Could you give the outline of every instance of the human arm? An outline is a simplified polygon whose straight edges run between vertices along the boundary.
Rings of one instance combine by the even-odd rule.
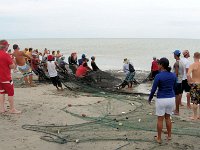
[[[179,63],[177,61],[174,65],[174,66],[176,77],[178,77],[178,76],[179,72],[178,74],[179,68]]]
[[[148,102],[151,103],[151,101],[157,89],[159,81],[159,77],[157,75],[154,80],[153,86],[152,87],[151,92],[149,96]]]
[[[187,79],[189,84],[193,83],[192,82],[191,74],[193,70],[193,65],[191,65],[188,70],[187,75]]]

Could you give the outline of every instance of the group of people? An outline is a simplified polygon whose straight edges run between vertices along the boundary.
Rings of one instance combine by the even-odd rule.
[[[164,57],[157,61],[155,57],[153,61],[152,65],[155,70],[151,71],[158,71],[154,77],[154,80],[151,92],[148,100],[150,104],[156,91],[158,88],[157,97],[155,102],[156,108],[156,115],[158,116],[157,123],[157,134],[154,139],[159,143],[161,143],[161,135],[163,127],[163,120],[165,119],[167,131],[167,139],[170,140],[171,138],[171,127],[172,129],[171,116],[172,114],[179,115],[179,106],[183,104],[181,104],[181,100],[183,91],[187,92],[187,107],[191,109],[190,100],[191,99],[193,114],[191,119],[195,120],[200,119],[200,113],[198,117],[197,112],[198,106],[200,103],[200,61],[199,63],[200,56],[200,52],[195,52],[193,56],[194,60],[194,63],[189,63],[191,62],[187,59],[191,56],[188,50],[184,50],[182,53],[184,58],[181,58],[181,51],[176,49],[173,53],[176,61],[173,66],[173,70],[171,73],[171,68],[169,65],[169,60]],[[175,110],[173,109],[175,105]]]
[[[179,105],[181,105],[181,101],[183,90],[187,93],[187,107],[191,109],[190,100],[191,99],[193,114],[192,119],[196,120],[200,119],[200,115],[197,114],[198,105],[200,104],[200,61],[199,63],[200,56],[200,52],[195,52],[193,56],[194,60],[194,63],[189,63],[191,62],[187,59],[191,56],[188,50],[182,51],[183,57],[181,59],[181,51],[176,49],[173,53],[176,61],[173,66],[173,70],[171,73],[171,68],[169,65],[169,60],[164,57],[158,60],[154,56],[152,64],[152,78],[154,80],[151,92],[148,100],[150,104],[156,91],[158,88],[156,103],[156,115],[158,116],[157,123],[157,130],[158,134],[155,136],[155,140],[159,143],[161,142],[161,135],[163,127],[163,121],[165,118],[167,130],[167,139],[170,140],[171,138],[171,130],[172,126],[171,121],[171,117],[172,113],[179,116]],[[68,64],[65,61],[65,57],[58,50],[56,54],[53,50],[51,55],[47,49],[45,49],[43,54],[38,52],[38,50],[32,50],[32,48],[26,49],[24,51],[20,51],[19,45],[15,44],[13,46],[14,51],[12,54],[8,49],[9,45],[6,40],[0,40],[0,86],[0,113],[7,112],[4,105],[5,101],[5,94],[9,95],[8,96],[8,100],[10,104],[10,113],[22,113],[16,109],[15,110],[13,97],[14,95],[14,88],[12,79],[11,74],[11,69],[16,69],[16,66],[23,75],[24,80],[27,85],[34,86],[32,80],[33,70],[37,71],[37,65],[43,62],[46,69],[54,86],[59,90],[63,90],[63,88],[58,75],[57,68],[68,71],[66,65],[68,65],[72,72],[77,78],[85,78],[90,71],[96,71],[100,70],[96,64],[94,55],[91,58],[91,63],[92,69],[88,65],[89,60],[84,53],[81,58],[77,60],[77,53],[75,52],[71,54],[68,58]],[[132,86],[135,74],[135,70],[132,63],[126,58],[124,60],[123,70],[126,75],[125,81],[119,86],[125,87],[127,84],[129,88],[133,87]]]
[[[83,78],[87,76],[88,72],[92,71],[96,71],[100,70],[96,64],[94,55],[91,58],[91,63],[92,69],[88,65],[89,60],[84,53],[81,58],[77,60],[77,53],[73,53],[68,57],[68,62],[69,63],[65,62],[65,57],[61,54],[59,50],[50,52],[50,50],[45,49],[43,53],[39,52],[37,49],[33,50],[32,48],[26,48],[21,51],[19,45],[15,44],[12,46],[14,51],[10,49],[8,51],[9,45],[6,40],[0,40],[0,60],[1,58],[0,64],[1,68],[0,69],[0,112],[2,113],[6,111],[4,104],[5,98],[5,94],[8,94],[8,100],[10,103],[10,113],[21,113],[14,108],[14,102],[13,98],[14,94],[14,88],[12,79],[11,74],[11,69],[18,70],[22,73],[25,85],[33,87],[36,85],[33,82],[33,72],[40,77],[41,71],[46,76],[46,71],[53,84],[58,90],[63,90],[62,84],[58,75],[57,69],[59,69],[68,72],[70,68],[72,72],[77,78]],[[42,65],[42,68],[39,66]],[[69,65],[69,67],[66,66]]]

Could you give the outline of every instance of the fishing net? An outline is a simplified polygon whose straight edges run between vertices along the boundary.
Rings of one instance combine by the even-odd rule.
[[[94,102],[93,104],[83,105],[76,105],[68,106],[62,109],[65,112],[75,117],[85,120],[85,123],[80,124],[68,125],[64,126],[60,125],[45,125],[41,126],[37,125],[23,125],[22,128],[29,130],[45,133],[45,135],[40,138],[50,142],[54,142],[62,144],[69,142],[78,142],[101,141],[122,141],[153,142],[148,136],[144,136],[156,131],[156,126],[157,118],[152,111],[152,106],[147,104],[145,94],[126,93],[118,91],[113,90],[109,90],[102,88],[97,88],[93,85],[83,84],[76,84],[80,82],[74,82],[72,83],[77,86],[69,87],[73,90],[75,90],[81,93],[89,93],[90,96],[95,97],[102,97],[102,101]],[[179,135],[187,135],[200,138],[200,133],[199,124],[194,122],[190,123],[186,121],[179,118],[173,118],[174,123],[172,133]]]
[[[86,105],[74,105],[65,107],[61,110],[73,116],[81,119],[86,122],[81,124],[67,125],[65,126],[57,124],[45,125],[32,125],[26,124],[21,127],[24,129],[46,134],[40,138],[43,140],[62,144],[69,142],[79,142],[102,141],[123,141],[132,142],[130,141],[139,142],[152,142],[152,138],[149,138],[152,132],[156,132],[156,126],[157,118],[154,114],[153,107],[147,104],[146,100],[148,94],[138,91],[136,92],[116,89],[116,85],[120,84],[123,80],[123,76],[122,74],[110,71],[106,72],[101,71],[90,73],[87,79],[78,79],[73,75],[62,70],[58,72],[62,82],[68,89],[84,95],[86,93],[92,97],[101,97],[102,100]],[[200,133],[199,124],[196,122],[188,122],[179,118],[173,118],[173,128],[172,133],[179,135],[187,135],[200,138]],[[149,79],[149,72],[137,72],[135,77],[138,83],[135,84],[134,88],[142,84],[146,88],[151,86],[151,83],[148,83]],[[20,84],[23,80],[19,78],[14,80],[15,84]]]

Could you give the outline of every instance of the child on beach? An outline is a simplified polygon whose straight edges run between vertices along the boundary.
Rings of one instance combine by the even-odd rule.
[[[47,60],[48,60],[46,65],[48,72],[49,75],[53,85],[58,89],[56,90],[63,90],[63,88],[57,72],[56,67],[59,67],[57,63],[57,61],[56,63],[53,59],[53,56],[52,55],[48,55]],[[60,87],[61,89],[58,88]]]
[[[151,92],[148,100],[150,104],[157,89],[158,87],[157,98],[155,103],[156,107],[156,115],[158,116],[157,119],[157,136],[154,137],[156,141],[156,142],[161,143],[161,135],[163,127],[163,120],[165,119],[167,129],[168,133],[167,131],[168,137],[167,135],[167,140],[170,140],[171,138],[171,131],[172,125],[171,121],[170,116],[171,115],[175,105],[175,94],[174,90],[176,85],[176,76],[175,74],[170,72],[171,68],[169,66],[169,62],[167,58],[161,58],[159,62],[158,63],[158,67],[160,71],[160,73],[155,77]]]

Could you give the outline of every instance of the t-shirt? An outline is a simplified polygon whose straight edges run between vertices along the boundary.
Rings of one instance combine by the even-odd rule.
[[[158,64],[156,60],[155,59],[152,63],[152,65],[151,70],[154,71],[158,71]]]
[[[88,70],[88,68],[83,66],[84,65],[82,65],[78,67],[76,71],[76,77],[84,77],[86,74]]]
[[[182,62],[183,61],[177,60],[174,65],[173,70],[174,74],[175,72],[176,65],[178,68],[178,72],[177,83],[182,83],[184,72],[184,66]]]
[[[11,70],[9,66],[10,65],[14,64],[13,63],[13,62],[9,54],[8,55],[5,51],[1,50],[0,51],[0,82],[10,81],[11,79]]]
[[[158,87],[157,98],[170,98],[175,97],[175,93],[174,91],[176,84],[176,82],[177,78],[175,74],[170,72],[164,71],[163,71],[156,75],[156,76],[154,80],[154,81],[151,92],[149,98],[151,100],[157,89]]]
[[[55,62],[56,61],[47,61],[47,66],[48,72],[50,77],[56,77],[57,75],[56,67]]]
[[[188,59],[184,57],[185,58],[181,58],[181,62],[183,63],[184,67],[184,71],[183,80],[186,80],[187,78],[186,68],[187,69],[189,69],[190,64],[191,64],[189,60]]]
[[[95,62],[93,61],[92,60],[91,64],[93,71],[95,71],[99,70],[99,69]]]

